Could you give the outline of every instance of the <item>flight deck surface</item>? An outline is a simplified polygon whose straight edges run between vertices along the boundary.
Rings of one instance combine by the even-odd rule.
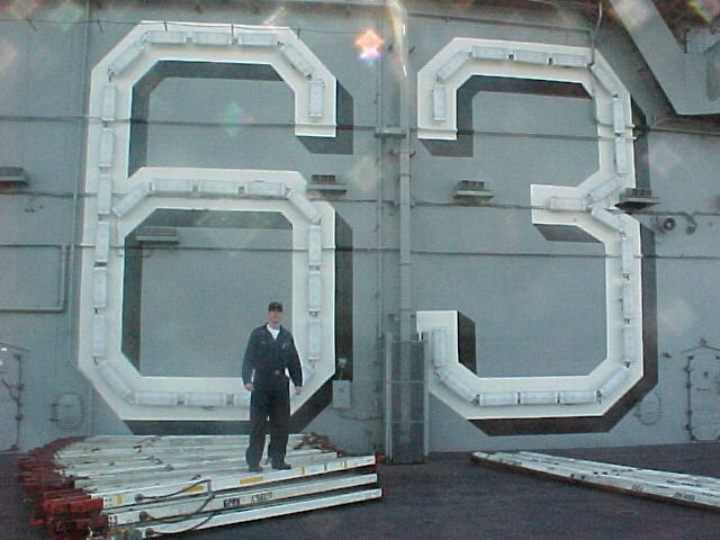
[[[331,509],[187,534],[177,537],[197,540],[227,540],[237,538],[241,531],[243,539],[290,538],[294,540],[314,539],[407,538],[437,539],[500,538],[665,539],[711,538],[716,532],[720,513],[626,496],[498,469],[488,468],[471,462],[469,453],[433,454],[430,463],[423,465],[381,465],[379,470],[384,493],[382,502]],[[582,449],[547,451],[556,455],[692,474],[720,477],[719,445],[714,442],[677,445]],[[20,487],[15,483],[15,455],[0,455],[0,515],[6,540],[32,540],[46,538],[44,531],[30,529],[27,508],[22,504]]]

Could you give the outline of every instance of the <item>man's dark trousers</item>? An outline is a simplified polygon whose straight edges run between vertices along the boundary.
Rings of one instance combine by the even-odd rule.
[[[264,449],[265,435],[269,417],[271,429],[271,439],[268,454],[274,465],[283,466],[287,445],[290,413],[289,382],[286,369],[296,388],[302,387],[303,380],[300,359],[291,333],[281,326],[277,336],[273,336],[265,324],[254,329],[250,336],[243,361],[242,376],[244,385],[252,384],[250,415],[250,440],[246,456],[247,464],[251,467],[258,466]]]
[[[256,385],[251,393],[250,416],[250,440],[246,455],[246,462],[250,467],[257,466],[261,459],[265,443],[265,436],[269,417],[270,421],[270,442],[268,450],[268,456],[273,464],[280,464],[284,463],[287,447],[290,412],[289,381],[285,376],[280,376],[277,381],[267,384]]]

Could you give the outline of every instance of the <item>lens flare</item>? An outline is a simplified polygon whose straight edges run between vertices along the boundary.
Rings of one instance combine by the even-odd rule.
[[[655,148],[653,159],[653,164],[658,175],[664,178],[671,178],[677,175],[678,167],[681,167],[685,160],[685,156],[681,155],[673,144],[662,140]]]
[[[690,0],[688,3],[689,7],[700,17],[707,23],[712,22],[720,13],[720,0]]]
[[[0,76],[2,76],[4,72],[14,64],[18,54],[17,51],[7,40],[3,39],[4,40],[0,40]]]
[[[624,22],[630,31],[641,28],[647,24],[653,18],[654,14],[652,7],[642,2],[638,2],[635,0],[618,0],[616,7],[616,11],[620,11],[625,13],[623,17]]]
[[[5,8],[10,15],[20,20],[29,19],[40,5],[40,0],[14,0]]]
[[[407,62],[408,49],[407,44],[407,29],[405,21],[407,20],[407,12],[403,5],[397,0],[388,0],[387,6],[393,32],[393,40],[395,52],[399,61],[402,72],[402,77],[406,80],[408,75]]]
[[[265,26],[274,26],[278,24],[279,19],[283,17],[286,12],[286,8],[283,6],[278,9],[274,11],[271,15],[264,20],[262,24]]]
[[[225,131],[227,135],[234,138],[239,135],[242,125],[247,124],[251,124],[255,122],[255,118],[250,114],[239,104],[235,102],[231,102],[225,107],[223,113],[222,122],[225,127]]]
[[[347,173],[347,177],[354,187],[358,188],[358,193],[368,196],[371,196],[376,193],[377,184],[370,180],[377,177],[377,172],[375,160],[375,156],[371,155],[364,155],[355,162]]]
[[[355,44],[361,51],[360,58],[366,60],[373,60],[379,58],[381,54],[380,50],[384,42],[382,38],[380,38],[374,30],[369,29],[356,39]]]
[[[72,29],[76,23],[82,20],[85,16],[85,11],[77,3],[72,0],[64,0],[52,10],[48,12],[48,18],[59,24],[61,29],[66,32]]]

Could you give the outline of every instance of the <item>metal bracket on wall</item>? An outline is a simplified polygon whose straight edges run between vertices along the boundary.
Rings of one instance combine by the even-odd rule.
[[[69,246],[64,244],[56,244],[39,246],[28,244],[9,244],[7,245],[1,245],[0,248],[31,248],[36,247],[57,248],[59,251],[60,272],[58,280],[58,301],[56,305],[42,306],[24,306],[0,305],[0,313],[19,313],[23,314],[40,313],[60,313],[65,311],[67,293],[66,293],[68,270],[68,258]]]
[[[407,134],[405,130],[398,126],[387,126],[385,127],[377,128],[375,131],[375,137],[380,138],[395,138],[400,139],[405,138]]]
[[[2,377],[0,381],[10,394],[11,400],[15,403],[16,407],[15,421],[16,423],[16,434],[14,444],[3,451],[18,451],[20,447],[20,441],[21,423],[24,418],[22,393],[24,389],[23,376],[23,361],[25,356],[30,352],[29,349],[0,341],[0,355],[9,353],[17,363],[18,374],[17,379],[17,384],[10,384]]]
[[[392,149],[388,152],[391,156],[395,157],[399,157],[401,156],[401,152],[395,149]],[[408,155],[410,159],[414,158],[416,154],[416,151],[410,151]]]

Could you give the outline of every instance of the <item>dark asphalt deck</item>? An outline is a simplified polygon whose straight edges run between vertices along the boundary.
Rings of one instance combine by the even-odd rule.
[[[529,539],[720,539],[720,512],[679,506],[674,504],[637,498],[484,466],[472,463],[467,453],[434,455],[429,464],[408,466],[381,466],[381,475],[385,496],[383,502],[374,502],[212,530],[195,532],[177,537],[195,540],[274,539],[310,540],[329,539],[492,539],[524,538]],[[627,465],[720,477],[720,443],[552,451],[548,453]],[[21,501],[21,492],[15,481],[14,455],[0,455],[0,508],[0,540],[42,539],[47,537],[42,532],[28,529],[28,514]]]

